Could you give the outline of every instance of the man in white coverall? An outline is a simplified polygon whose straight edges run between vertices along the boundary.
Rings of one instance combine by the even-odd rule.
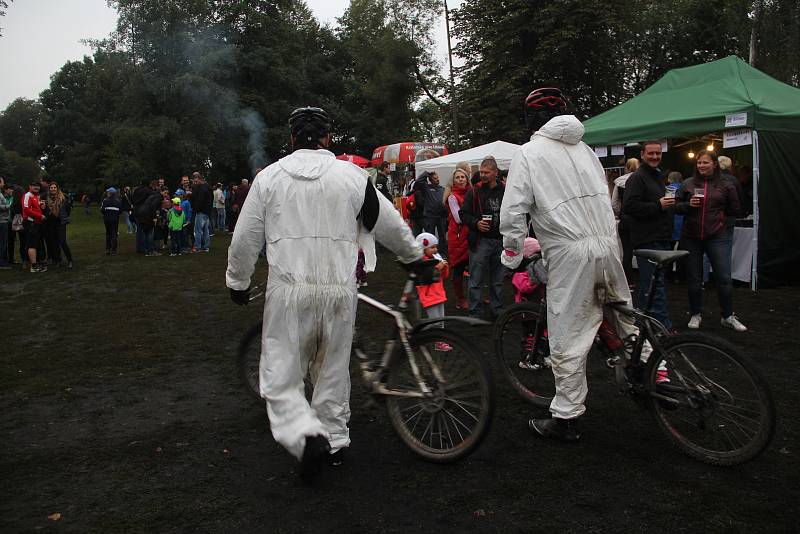
[[[511,164],[500,214],[500,231],[504,238],[501,262],[509,268],[516,269],[522,260],[522,246],[527,233],[526,214],[530,214],[532,225],[541,246],[548,270],[547,319],[553,373],[557,391],[550,407],[553,419],[531,419],[528,426],[539,435],[576,442],[580,436],[576,419],[585,412],[584,402],[587,394],[586,359],[603,317],[603,304],[597,296],[596,286],[605,285],[606,302],[630,302],[630,294],[620,259],[616,228],[603,169],[592,149],[581,141],[584,129],[579,120],[568,112],[568,101],[558,88],[541,88],[530,93],[526,100],[526,122],[533,133],[531,139],[516,152]],[[634,326],[613,321],[622,338],[635,332]]]
[[[265,398],[273,438],[301,462],[300,476],[309,483],[329,459],[334,463],[349,444],[350,390],[349,363],[357,299],[355,272],[359,247],[364,248],[374,267],[374,237],[408,264],[421,259],[422,252],[398,212],[384,196],[376,192],[365,171],[348,162],[337,160],[329,150],[331,121],[324,109],[307,107],[295,110],[289,118],[293,153],[264,169],[254,180],[240,213],[229,250],[226,283],[236,304],[246,304],[257,258],[265,243],[269,274],[265,299],[260,372],[260,394]],[[315,389],[310,405],[304,394],[304,378],[309,371]]]

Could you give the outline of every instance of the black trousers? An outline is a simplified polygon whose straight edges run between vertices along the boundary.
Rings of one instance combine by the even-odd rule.
[[[116,252],[118,244],[118,221],[112,222],[104,221],[106,232],[106,251],[112,251]]]

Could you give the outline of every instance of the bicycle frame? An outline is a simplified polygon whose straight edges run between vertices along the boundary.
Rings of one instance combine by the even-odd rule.
[[[433,392],[420,373],[415,353],[411,346],[410,340],[417,333],[441,323],[456,321],[472,325],[490,324],[488,322],[473,318],[448,316],[417,321],[413,326],[407,316],[409,309],[413,309],[418,319],[419,313],[418,299],[412,274],[406,281],[400,301],[395,309],[362,293],[358,293],[358,300],[379,311],[393,318],[398,338],[411,368],[412,372],[421,392],[398,391],[388,388],[379,378],[389,366],[395,347],[396,339],[387,340],[377,369],[368,369],[362,364],[362,372],[366,380],[371,385],[373,394],[402,396],[407,397],[429,397]],[[428,351],[422,348],[421,352],[437,381],[443,384],[447,382]]]

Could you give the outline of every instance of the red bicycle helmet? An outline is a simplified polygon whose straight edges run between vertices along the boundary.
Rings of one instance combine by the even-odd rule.
[[[535,89],[528,95],[525,101],[526,112],[534,112],[554,108],[562,113],[566,113],[568,109],[568,103],[566,98],[563,94],[560,89],[553,87],[545,87]]]

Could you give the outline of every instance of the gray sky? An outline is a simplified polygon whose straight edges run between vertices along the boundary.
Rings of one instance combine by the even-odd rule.
[[[16,0],[8,5],[5,17],[0,18],[3,35],[0,39],[0,111],[4,110],[11,101],[18,97],[34,98],[49,85],[50,78],[66,61],[79,59],[86,55],[91,55],[91,49],[79,42],[83,39],[97,39],[106,37],[115,27],[117,12],[107,6],[106,0]],[[306,0],[318,19],[323,23],[335,24],[335,18],[341,15],[349,4],[349,0]],[[436,33],[440,45],[435,57],[444,63],[446,59],[446,46],[443,16]],[[460,0],[450,0],[448,4],[452,7],[462,4]]]

